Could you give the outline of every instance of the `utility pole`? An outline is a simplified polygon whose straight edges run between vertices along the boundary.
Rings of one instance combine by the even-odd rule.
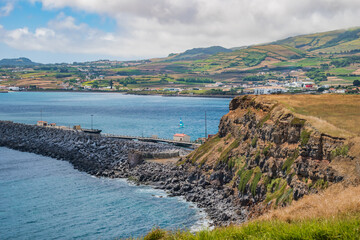
[[[205,113],[205,139],[207,139],[207,119],[206,110]]]
[[[42,108],[41,111],[41,120],[39,121],[42,121]]]
[[[93,115],[91,113],[91,129],[93,129]]]

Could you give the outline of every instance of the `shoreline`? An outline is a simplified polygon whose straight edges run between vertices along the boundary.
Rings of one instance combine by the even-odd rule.
[[[168,153],[172,157],[175,151],[184,151],[176,147],[163,144],[144,143],[127,140],[114,139],[73,131],[62,130],[10,122],[0,121],[0,145],[16,150],[34,153],[70,162],[77,170],[85,172],[97,177],[120,178],[126,178],[137,183],[166,191],[171,196],[182,196],[186,201],[195,203],[199,208],[205,209],[206,214],[212,221],[213,225],[223,226],[245,222],[247,218],[247,211],[239,206],[230,189],[225,186],[214,185],[201,171],[188,164],[181,165],[153,163],[144,161],[144,157],[149,153]]]
[[[101,93],[118,94],[134,96],[153,96],[172,97],[197,97],[202,98],[200,97],[207,98],[227,98],[231,99],[242,94],[232,95],[193,95],[187,94],[181,95],[173,94],[169,95],[163,94],[136,94],[130,93],[132,94],[127,94],[126,92],[120,91],[88,91],[70,90],[28,90],[24,91],[10,91],[7,93],[16,92],[45,92],[47,93],[52,92],[56,92],[83,93]]]

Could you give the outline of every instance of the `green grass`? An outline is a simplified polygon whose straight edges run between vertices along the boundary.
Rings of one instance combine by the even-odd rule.
[[[306,121],[307,120],[297,118],[296,116],[291,122],[291,125],[296,126],[300,126],[300,127],[304,126],[304,125]]]
[[[257,185],[260,180],[262,176],[262,173],[259,167],[256,167],[254,170],[254,176],[252,181],[250,185],[251,192],[254,197],[256,195],[256,191]]]
[[[246,186],[249,181],[250,180],[254,170],[253,169],[249,169],[251,170],[242,171],[240,178],[240,182],[239,183],[238,188],[240,192],[244,193]]]
[[[261,63],[267,56],[267,54],[266,53],[256,52],[249,52],[247,56],[243,58],[243,61],[246,66],[250,67],[255,66]]]
[[[290,188],[287,189],[287,184],[286,180],[281,178],[276,178],[278,179],[273,179],[270,184],[267,185],[267,192],[265,200],[266,204],[267,203],[273,200],[277,200],[275,202],[276,206],[277,206],[283,203],[291,203],[292,199],[292,189]]]
[[[253,148],[256,147],[257,141],[258,141],[258,137],[256,136],[252,139],[251,144],[251,145]]]
[[[348,145],[344,145],[340,147],[338,147],[335,149],[331,151],[331,158],[334,158],[338,156],[343,156],[343,157],[347,156],[349,150],[349,146]]]
[[[228,159],[228,158],[230,151],[238,147],[240,143],[238,140],[234,140],[234,142],[229,145],[221,154],[218,161],[219,162],[227,161]]]
[[[213,148],[213,146],[217,144],[221,139],[220,137],[216,136],[214,136],[214,137],[207,141],[203,144],[196,150],[192,156],[191,161],[193,163],[194,163],[200,158],[206,154],[207,154],[209,150]]]
[[[292,156],[287,158],[283,164],[282,169],[284,171],[286,171],[286,174],[290,174],[289,173],[291,169],[291,167],[295,160],[299,155],[299,151],[297,148]]]
[[[328,72],[332,74],[337,75],[350,74],[356,70],[353,69],[339,68],[335,68],[328,71]]]
[[[188,231],[180,231],[180,230],[171,232],[157,228],[144,237],[147,240],[203,240],[207,239],[216,240],[230,240],[234,239],[245,240],[299,240],[303,239],[312,240],[348,239],[351,240],[360,239],[360,219],[359,215],[355,215],[351,216],[339,216],[335,218],[327,219],[315,219],[289,222],[272,220],[273,221],[255,221],[239,226],[233,226],[217,228],[213,230],[203,230],[193,234]]]
[[[300,135],[300,140],[301,146],[305,146],[308,142],[310,138],[311,135],[311,131],[309,131],[303,130]]]
[[[327,60],[320,58],[307,58],[297,61],[289,61],[279,62],[272,65],[277,66],[291,66],[302,67],[317,66],[321,66],[319,65],[323,63]]]

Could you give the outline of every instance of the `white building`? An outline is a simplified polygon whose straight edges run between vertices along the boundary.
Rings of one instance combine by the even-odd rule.
[[[254,88],[254,94],[257,95],[270,94],[283,93],[288,92],[288,89],[287,89],[283,87],[258,87]]]
[[[174,134],[173,139],[174,141],[189,142],[190,142],[190,136],[185,134],[181,134],[177,133],[179,134]]]
[[[9,87],[9,90],[14,91],[18,91],[21,89],[18,87]]]

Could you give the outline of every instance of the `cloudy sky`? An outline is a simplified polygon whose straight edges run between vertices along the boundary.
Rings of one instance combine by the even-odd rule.
[[[229,48],[272,41],[295,35],[360,26],[360,0],[303,0],[299,1],[285,0],[0,0],[0,58],[28,57],[35,61],[45,63],[82,61],[102,59],[132,60],[166,56],[170,53],[181,52],[194,47],[204,47],[219,45]]]

